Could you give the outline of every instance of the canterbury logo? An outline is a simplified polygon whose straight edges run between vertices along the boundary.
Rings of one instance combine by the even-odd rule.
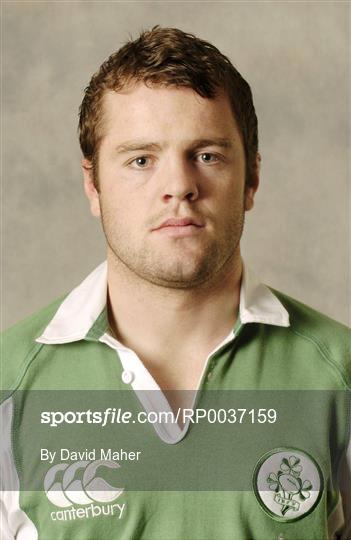
[[[97,460],[92,462],[86,461],[82,461],[71,464],[63,463],[57,464],[50,468],[46,474],[44,481],[44,486],[45,492],[50,502],[59,507],[64,508],[71,506],[74,504],[85,505],[91,504],[92,502],[109,503],[115,500],[123,492],[123,488],[116,488],[107,483],[103,478],[96,476],[96,473],[99,467],[106,467],[110,469],[116,469],[121,466],[114,461],[102,460]],[[80,470],[84,470],[83,474],[76,474]],[[62,477],[61,481],[57,481],[57,476]]]

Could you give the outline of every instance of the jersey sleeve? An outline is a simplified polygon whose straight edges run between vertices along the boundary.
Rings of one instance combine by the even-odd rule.
[[[13,404],[11,396],[0,405],[0,428],[1,432],[0,443],[0,470],[1,474],[0,495],[0,534],[1,540],[38,540],[37,530],[33,523],[25,512],[20,508],[20,490],[19,479],[13,457],[11,437],[11,430],[13,410]]]

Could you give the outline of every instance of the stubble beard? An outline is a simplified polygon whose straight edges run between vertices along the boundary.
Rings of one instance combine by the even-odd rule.
[[[180,248],[176,258],[170,265],[166,254],[157,253],[150,253],[146,247],[136,250],[121,235],[117,233],[118,227],[102,208],[101,215],[102,226],[115,268],[131,278],[137,278],[154,285],[170,289],[193,289],[205,286],[210,287],[222,280],[232,270],[237,258],[240,259],[240,253],[239,246],[244,226],[244,220],[245,212],[236,215],[228,227],[227,231],[221,237],[219,242],[213,240],[203,247],[201,257],[196,256],[196,261],[193,256],[189,261],[185,250]],[[180,243],[184,240],[180,238],[176,241]],[[176,242],[174,249],[179,249]]]

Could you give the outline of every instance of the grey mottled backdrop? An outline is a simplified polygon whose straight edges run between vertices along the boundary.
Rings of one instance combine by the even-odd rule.
[[[179,27],[212,42],[230,57],[252,86],[259,119],[260,145],[263,161],[261,185],[254,211],[248,213],[243,248],[245,257],[267,283],[346,323],[350,321],[350,2],[138,2],[10,1],[2,4],[2,74],[3,78],[2,115],[3,198],[2,303],[3,326],[7,327],[73,287],[104,257],[104,241],[98,222],[91,217],[82,190],[79,149],[76,136],[77,113],[84,89],[92,74],[109,54],[120,47],[130,34],[135,38],[139,31],[157,24]]]

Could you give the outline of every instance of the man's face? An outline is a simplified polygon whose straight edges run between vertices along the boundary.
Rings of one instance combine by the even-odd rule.
[[[104,96],[104,134],[99,151],[98,168],[99,193],[95,190],[90,170],[85,169],[86,191],[90,200],[92,213],[101,218],[108,245],[110,258],[120,261],[135,275],[157,285],[174,288],[191,288],[210,280],[214,275],[237,262],[240,256],[239,244],[244,222],[244,212],[252,207],[256,186],[245,189],[245,159],[243,145],[227,97],[221,94],[215,99],[203,98],[189,88],[156,87],[150,88],[141,83],[120,93],[110,92]]]

